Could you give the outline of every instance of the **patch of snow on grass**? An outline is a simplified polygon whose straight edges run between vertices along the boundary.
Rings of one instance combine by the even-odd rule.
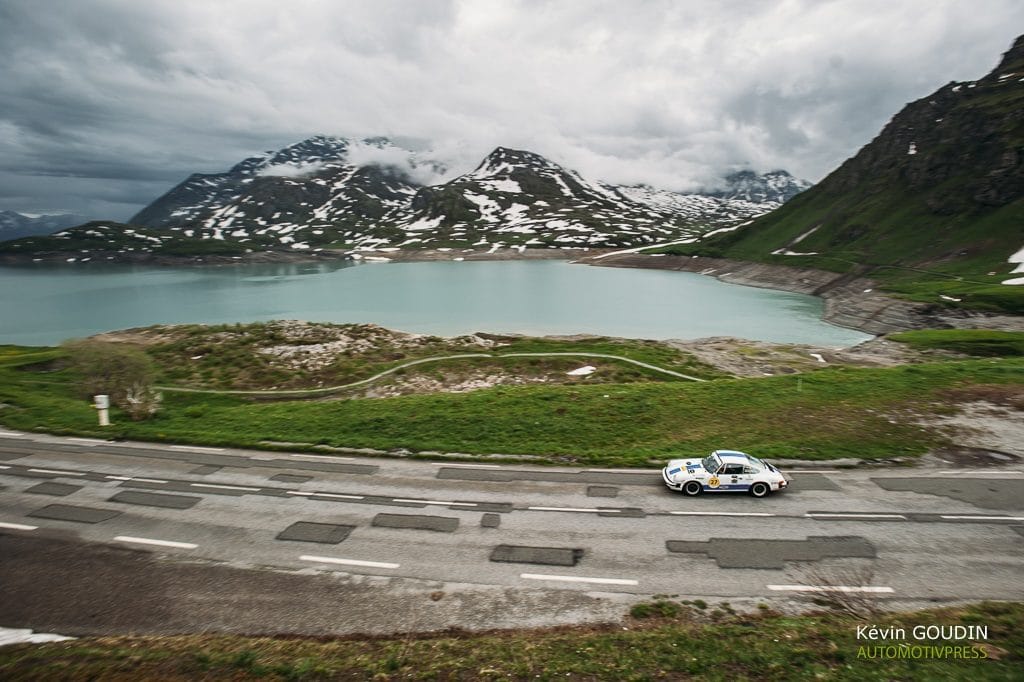
[[[596,367],[588,365],[566,372],[567,375],[572,376],[586,376],[591,374],[596,371]]]

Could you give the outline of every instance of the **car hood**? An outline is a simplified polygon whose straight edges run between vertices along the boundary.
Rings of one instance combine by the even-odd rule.
[[[698,458],[692,458],[690,459],[676,459],[670,460],[665,468],[668,472],[674,469],[690,469],[695,468],[702,469],[702,460]]]

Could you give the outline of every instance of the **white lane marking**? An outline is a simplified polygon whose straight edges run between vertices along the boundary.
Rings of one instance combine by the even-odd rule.
[[[355,495],[338,494],[317,492],[312,494],[316,496],[333,498],[344,499],[355,499],[360,500],[365,498],[363,496]]]
[[[715,516],[740,516],[763,517],[773,517],[777,514],[764,512],[701,512],[679,511],[670,511],[669,513],[673,515]]]
[[[459,463],[435,462],[428,463],[435,466],[448,467],[477,468],[501,468],[500,465],[492,464],[481,464]]]
[[[600,578],[576,576],[570,576],[546,574],[538,574],[524,573],[519,576],[524,579],[587,583],[598,584],[627,585],[638,585],[638,581],[629,579]]]
[[[24,438],[28,437],[28,434],[24,434],[20,433],[5,431],[0,431],[0,436],[7,437],[20,438]]]
[[[253,492],[261,491],[261,488],[226,485],[214,484],[194,483],[189,484],[194,487],[211,488],[216,489],[237,490]]]
[[[78,472],[72,472],[60,470],[41,469],[35,468],[28,469],[29,472],[51,474],[57,475],[72,476],[84,476],[86,473]]]
[[[303,561],[307,561],[319,563],[325,563],[347,565],[376,568],[399,568],[401,564],[393,563],[368,561],[319,556],[303,555],[298,558]]]
[[[107,443],[108,441],[103,440],[99,439],[87,438],[80,438],[70,437],[65,440],[81,443],[85,445],[90,446],[98,445]]]
[[[393,498],[394,502],[414,503],[431,505],[456,506],[477,506],[477,503],[440,501],[430,500],[422,500],[398,498]]]
[[[12,529],[17,530],[24,530],[28,531],[32,530],[36,530],[38,526],[14,523],[0,522],[0,528]]]
[[[545,507],[536,506],[538,507],[530,506],[532,507],[527,507],[527,510],[540,511],[556,511],[567,512],[604,513],[618,513],[619,509],[577,508]]]
[[[660,473],[663,469],[629,469],[625,468],[617,469],[612,469],[595,468],[591,469],[585,469],[584,472],[620,473],[642,473],[646,474],[648,473],[653,474]]]
[[[838,472],[835,470],[811,470],[791,469],[787,469],[786,473],[791,474],[800,474],[804,473],[817,474],[833,474]]]
[[[196,549],[198,544],[162,540],[128,536],[116,536],[113,540],[122,542],[169,547],[188,549]]]
[[[978,470],[965,469],[961,470],[945,470],[937,472],[937,474],[959,475],[964,474],[979,474],[990,475],[1013,474],[1020,474],[1024,472],[1017,470],[997,470],[993,469],[987,470]]]
[[[126,481],[131,480],[131,477],[124,476],[110,475],[105,475],[104,477],[108,479],[115,480]]]
[[[286,494],[295,495],[309,496],[315,494],[311,492],[295,491],[286,491]]]
[[[299,454],[289,454],[288,457],[299,458],[305,458],[309,459],[333,461],[340,460],[352,460],[356,459],[352,457],[332,456],[323,456]]]
[[[133,477],[129,480],[150,483],[161,484],[165,484],[169,481],[158,479],[154,479],[137,477]]]
[[[9,469],[10,467],[6,465],[0,465],[0,469]]]
[[[224,448],[205,447],[195,446],[191,446],[171,445],[168,449],[187,451],[208,452],[215,453],[224,452]]]
[[[963,515],[962,515],[941,515],[941,519],[958,520],[990,520],[994,521],[998,520],[1013,521],[1024,521],[1024,517],[996,516]]]
[[[806,513],[803,517],[810,518],[842,518],[846,519],[879,518],[888,518],[906,520],[906,516],[901,514],[867,513]]]
[[[768,590],[779,591],[810,592],[818,593],[823,592],[866,593],[893,593],[894,589],[890,587],[880,586],[821,586],[799,585],[767,585]]]

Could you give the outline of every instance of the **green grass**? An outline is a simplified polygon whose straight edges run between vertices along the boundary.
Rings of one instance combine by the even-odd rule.
[[[973,356],[993,357],[998,356],[1024,356],[1024,332],[1015,332],[974,329],[956,329],[954,330],[916,330],[889,335],[888,338],[894,341],[905,343],[919,350],[946,350]]]
[[[632,681],[665,679],[756,680],[851,680],[869,682],[887,680],[1019,680],[1024,657],[1024,604],[988,602],[964,607],[879,616],[874,625],[905,627],[909,636],[914,625],[986,625],[989,629],[986,641],[907,641],[908,646],[963,647],[971,658],[940,657],[900,658],[895,647],[888,656],[867,658],[872,642],[855,638],[858,621],[827,613],[789,616],[766,610],[748,615],[719,610],[713,619],[681,607],[667,610],[666,617],[627,621],[622,624],[468,634],[444,633],[431,635],[364,638],[252,638],[224,635],[191,635],[164,637],[104,637],[38,645],[17,645],[0,648],[0,676],[7,680],[93,679],[130,680],[141,679],[394,680],[597,680]]]
[[[1024,383],[1024,358],[1010,358],[936,362],[882,369],[829,368],[807,374],[707,382],[658,382],[594,385],[501,387],[462,394],[433,394],[374,400],[353,400],[254,402],[231,396],[166,393],[164,411],[146,422],[131,422],[114,410],[115,425],[101,431],[89,403],[75,397],[70,370],[34,371],[52,364],[28,365],[25,357],[48,358],[50,351],[27,349],[24,356],[0,354],[0,422],[10,428],[132,439],[252,447],[267,441],[414,451],[431,450],[477,454],[529,454],[553,463],[649,467],[650,461],[727,446],[770,457],[820,459],[845,457],[882,458],[920,454],[946,441],[943,435],[920,426],[916,417],[949,412],[958,395],[983,394],[989,386],[1005,400]]]

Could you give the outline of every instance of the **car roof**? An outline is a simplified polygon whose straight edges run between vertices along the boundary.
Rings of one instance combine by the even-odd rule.
[[[737,461],[745,463],[748,462],[748,455],[740,451],[726,450],[716,450],[713,454],[717,455],[724,461]]]

